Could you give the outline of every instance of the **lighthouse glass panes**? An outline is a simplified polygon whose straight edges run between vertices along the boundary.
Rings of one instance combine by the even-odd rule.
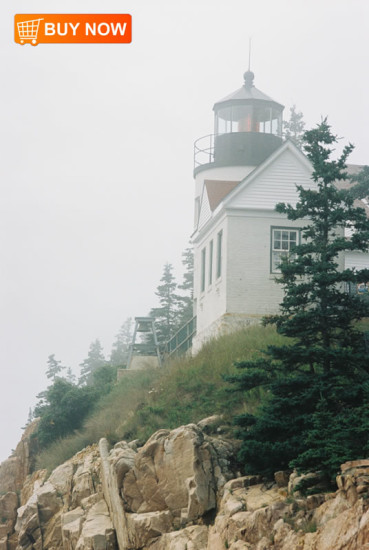
[[[268,133],[281,136],[282,130],[282,113],[278,110],[272,107],[248,105],[234,105],[219,109],[215,115],[215,132],[217,135],[225,133],[242,132],[247,132]]]
[[[287,258],[291,254],[298,243],[299,239],[299,231],[295,229],[281,228],[272,228],[272,239],[271,262],[271,269],[272,273],[280,273],[280,265],[283,260],[283,258]]]

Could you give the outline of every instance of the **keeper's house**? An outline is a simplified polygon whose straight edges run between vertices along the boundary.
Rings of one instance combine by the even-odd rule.
[[[192,344],[195,352],[208,338],[233,330],[239,326],[256,322],[264,315],[277,312],[283,296],[282,287],[275,282],[281,257],[287,255],[300,240],[300,229],[304,224],[303,220],[293,222],[275,211],[276,204],[280,202],[296,204],[297,198],[296,184],[311,188],[315,185],[311,178],[312,169],[309,160],[291,141],[282,141],[282,113],[284,107],[256,88],[253,83],[254,74],[249,71],[244,74],[244,86],[214,105],[215,119],[215,134],[199,139],[195,144],[195,222],[193,238],[194,254],[194,314],[197,318],[197,333]],[[342,260],[342,267],[369,267],[369,254],[350,253]],[[349,171],[359,170],[357,166],[349,166]]]

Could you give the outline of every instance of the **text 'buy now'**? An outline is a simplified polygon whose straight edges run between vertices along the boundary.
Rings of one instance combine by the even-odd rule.
[[[132,18],[130,14],[17,14],[14,19],[14,32],[15,42],[23,45],[28,43],[34,46],[44,43],[124,43],[130,43],[132,39]]]

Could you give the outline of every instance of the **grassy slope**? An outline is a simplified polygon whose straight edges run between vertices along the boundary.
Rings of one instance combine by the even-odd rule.
[[[138,438],[144,441],[155,431],[162,428],[170,429],[192,422],[196,422],[207,416],[221,412],[226,419],[243,410],[256,408],[260,396],[256,393],[246,396],[226,392],[228,385],[222,377],[235,371],[233,364],[237,360],[250,358],[268,345],[280,343],[281,339],[272,327],[253,326],[247,329],[211,341],[194,357],[184,357],[169,362],[161,369],[153,369],[127,373],[111,392],[100,401],[94,413],[85,423],[83,429],[72,435],[56,442],[39,454],[37,462],[37,467],[52,469],[69,458],[88,444],[95,443],[102,437],[106,437],[111,443],[124,439],[130,440]]]

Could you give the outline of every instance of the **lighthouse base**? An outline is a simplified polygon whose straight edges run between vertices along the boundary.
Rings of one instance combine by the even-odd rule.
[[[201,331],[194,336],[192,346],[192,353],[193,355],[199,352],[203,345],[211,340],[227,334],[230,334],[236,331],[249,326],[261,323],[262,315],[250,314],[228,313],[223,315],[206,328],[205,330]]]

